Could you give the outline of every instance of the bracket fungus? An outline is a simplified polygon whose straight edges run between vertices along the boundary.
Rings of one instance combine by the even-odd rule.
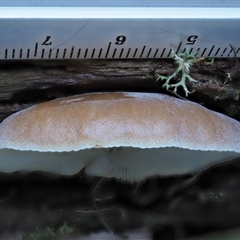
[[[240,156],[240,123],[226,116],[209,110],[195,103],[174,98],[166,95],[152,93],[107,92],[85,94],[59,99],[39,104],[14,114],[3,121],[0,125],[0,172],[29,171],[44,171],[64,175],[74,175],[84,168],[87,174],[93,176],[111,177],[132,182],[140,181],[153,176],[169,176],[196,172],[213,164],[233,159]]]

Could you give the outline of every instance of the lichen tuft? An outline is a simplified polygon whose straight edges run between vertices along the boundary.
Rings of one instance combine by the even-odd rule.
[[[187,48],[185,52],[178,55],[175,53],[173,49],[171,49],[171,52],[173,56],[175,61],[178,65],[178,68],[169,76],[165,76],[157,74],[156,77],[158,78],[155,80],[165,80],[165,82],[163,86],[164,87],[168,90],[170,88],[174,88],[173,91],[176,92],[177,92],[177,88],[180,86],[182,86],[185,92],[186,96],[190,93],[187,88],[186,85],[186,80],[188,79],[189,81],[196,82],[196,80],[192,78],[189,74],[190,70],[190,68],[193,64],[203,60],[205,58],[196,58],[195,54],[189,53],[188,49]],[[177,77],[177,76],[180,71],[181,71],[182,75],[180,81],[174,84],[170,84],[170,80],[173,78]]]

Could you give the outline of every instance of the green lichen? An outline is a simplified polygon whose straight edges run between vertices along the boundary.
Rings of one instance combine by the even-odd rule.
[[[173,49],[171,49],[171,52],[173,56],[175,61],[178,65],[178,67],[174,73],[173,73],[169,76],[165,76],[157,74],[157,81],[160,80],[162,81],[165,80],[165,82],[163,86],[164,87],[168,90],[170,88],[175,88],[172,90],[176,93],[179,86],[182,86],[185,92],[186,96],[190,93],[187,88],[186,85],[186,80],[188,79],[189,81],[196,82],[196,80],[192,78],[189,74],[190,70],[190,68],[193,64],[198,62],[204,58],[196,58],[195,54],[189,53],[188,49],[183,53],[178,55],[175,53]],[[180,71],[182,73],[180,81],[174,84],[170,84],[171,79],[177,77],[177,76]]]

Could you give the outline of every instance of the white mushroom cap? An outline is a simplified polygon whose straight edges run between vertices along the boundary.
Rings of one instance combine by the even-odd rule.
[[[225,152],[230,153],[223,157],[209,161],[211,163],[238,156],[240,155],[240,123],[230,118],[218,113],[209,110],[195,103],[174,98],[166,95],[150,93],[138,93],[117,92],[113,93],[95,93],[79,95],[55,100],[39,104],[30,108],[14,114],[3,121],[0,125],[0,148],[27,151],[52,152],[66,152],[100,148],[105,149],[123,147],[127,149],[131,148],[138,149],[164,149],[168,148],[181,149],[206,152],[206,151]],[[123,169],[126,167],[121,162],[120,157],[116,157],[118,164],[110,157],[109,152],[106,155],[111,164]],[[94,165],[94,157],[89,155],[87,161],[85,158],[83,166],[91,170],[90,163]],[[133,180],[137,179],[146,178],[145,177],[134,177]],[[143,153],[137,153],[137,159]],[[176,173],[179,174],[184,173],[184,170]],[[93,173],[93,175],[105,175],[103,174]],[[75,173],[82,169],[75,169]],[[202,167],[208,164],[207,160]],[[129,165],[126,168],[129,172]],[[100,159],[97,163],[101,164]],[[151,176],[151,172],[147,176]]]
[[[230,151],[240,152],[240,123],[221,114],[209,110],[193,102],[181,100],[166,95],[150,93],[128,93],[116,92],[114,93],[95,93],[79,95],[55,100],[39,104],[27,109],[14,114],[1,123],[0,128],[1,135],[0,142],[0,147],[21,150],[50,151],[76,151],[87,148],[94,148],[96,147],[107,148],[123,146],[143,148],[174,147],[186,148],[194,150],[207,150]]]

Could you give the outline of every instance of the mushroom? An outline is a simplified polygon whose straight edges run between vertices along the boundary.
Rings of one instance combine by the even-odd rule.
[[[3,121],[0,125],[0,172],[29,171],[43,171],[65,175],[74,175],[84,168],[86,173],[92,176],[111,177],[132,182],[139,181],[155,176],[169,176],[193,173],[217,163],[230,160],[240,156],[240,123],[226,116],[209,110],[195,103],[178,99],[167,95],[152,93],[109,92],[78,95],[59,99],[39,104],[14,114]]]

